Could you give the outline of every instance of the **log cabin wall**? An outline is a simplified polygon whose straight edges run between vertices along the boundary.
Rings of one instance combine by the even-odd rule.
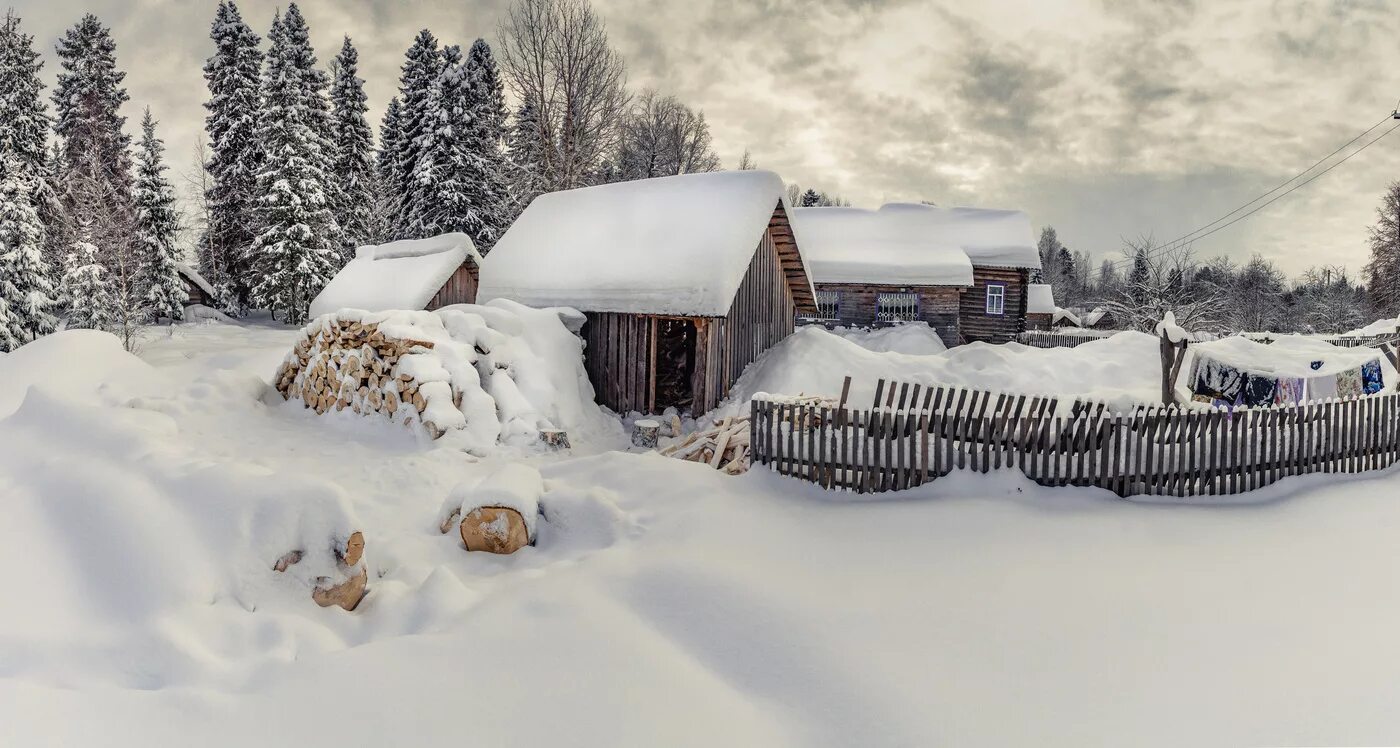
[[[621,414],[634,411],[650,412],[650,361],[656,318],[648,315],[606,312],[587,312],[583,333],[585,344],[585,367],[599,403]]]
[[[473,260],[468,259],[454,272],[429,302],[425,309],[429,311],[454,304],[472,304],[476,302],[479,277],[479,269]]]
[[[1024,269],[974,266],[974,285],[963,293],[960,304],[960,328],[963,339],[967,341],[1006,342],[1025,330],[1026,318],[1026,290],[1030,273]],[[989,284],[1000,284],[1005,286],[1004,315],[989,315],[986,311],[986,290]]]
[[[701,413],[716,407],[748,364],[794,331],[797,306],[781,252],[776,245],[771,227],[762,237],[726,317],[698,319],[697,361],[693,380],[694,412]]]
[[[1052,326],[1052,315],[1048,314],[1035,314],[1027,313],[1026,318],[1026,330],[1037,330],[1041,331],[1050,330]]]
[[[919,318],[935,330],[946,345],[955,346],[961,342],[959,329],[961,288],[952,286],[900,286],[876,284],[828,283],[816,285],[818,292],[836,292],[840,294],[837,323],[848,326],[874,326],[877,322],[878,295],[882,293],[917,293],[919,301]]]
[[[182,274],[181,279],[188,297],[185,305],[192,305],[197,304],[214,307],[214,300],[195,282]]]

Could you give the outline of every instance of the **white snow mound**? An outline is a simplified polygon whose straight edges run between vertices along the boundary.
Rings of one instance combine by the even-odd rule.
[[[523,517],[530,539],[535,537],[538,523],[539,501],[545,490],[543,478],[537,469],[522,463],[507,463],[479,481],[467,481],[456,484],[449,495],[448,504],[465,516],[473,510],[482,507],[503,507],[517,511]]]

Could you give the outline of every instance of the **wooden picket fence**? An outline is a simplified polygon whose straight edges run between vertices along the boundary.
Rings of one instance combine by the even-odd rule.
[[[1114,333],[1096,334],[1076,334],[1056,333],[1045,331],[1025,331],[1016,336],[1015,341],[1028,346],[1039,348],[1051,348],[1074,347],[1106,338]]]
[[[750,443],[752,463],[829,488],[866,493],[908,489],[958,470],[986,471],[1013,467],[1043,486],[1098,486],[1122,496],[1145,495],[1183,497],[1246,494],[1288,476],[1316,473],[1354,473],[1384,469],[1400,460],[1400,395],[1389,395],[1270,408],[1202,411],[1147,406],[1128,413],[1113,413],[1102,404],[956,388],[887,383],[880,380],[872,408],[824,407],[775,399],[756,399],[751,402]]]

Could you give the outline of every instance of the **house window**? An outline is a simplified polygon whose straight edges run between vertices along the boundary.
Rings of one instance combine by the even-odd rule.
[[[986,285],[986,301],[985,310],[988,315],[995,315],[999,316],[1005,314],[1005,299],[1006,289],[1004,284],[995,283]]]
[[[816,296],[818,311],[818,318],[824,320],[835,320],[840,318],[840,292],[834,291],[817,291]]]
[[[876,320],[881,321],[910,321],[919,319],[919,302],[917,293],[899,292],[901,293],[879,293],[877,297]]]

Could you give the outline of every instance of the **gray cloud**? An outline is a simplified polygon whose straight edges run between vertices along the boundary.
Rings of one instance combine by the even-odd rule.
[[[724,162],[733,164],[744,149],[788,179],[844,195],[859,204],[911,199],[1026,209],[1036,224],[1055,224],[1066,243],[1102,256],[1116,255],[1122,239],[1150,233],[1164,240],[1206,223],[1276,184],[1376,121],[1400,96],[1391,86],[1400,58],[1393,8],[1382,0],[1261,0],[1224,3],[1162,0],[1081,0],[1059,3],[1001,0],[970,4],[941,0],[805,2],[798,0],[595,0],[619,49],[628,59],[631,85],[657,87],[705,111]],[[54,79],[53,41],[88,9],[113,27],[132,100],[131,119],[148,103],[161,121],[176,170],[183,170],[202,126],[205,60],[213,0],[19,0],[17,10],[46,51],[48,83]],[[1266,254],[1293,272],[1322,261],[1361,266],[1366,232],[1385,184],[1400,173],[1400,136],[1393,136],[1320,180],[1197,245],[1200,253]],[[445,42],[467,44],[479,36],[491,41],[509,0],[309,0],[302,4],[323,64],[349,33],[358,45],[375,118],[393,93],[403,52],[419,28],[430,27]],[[239,5],[254,28],[263,34],[279,2],[247,0]]]

